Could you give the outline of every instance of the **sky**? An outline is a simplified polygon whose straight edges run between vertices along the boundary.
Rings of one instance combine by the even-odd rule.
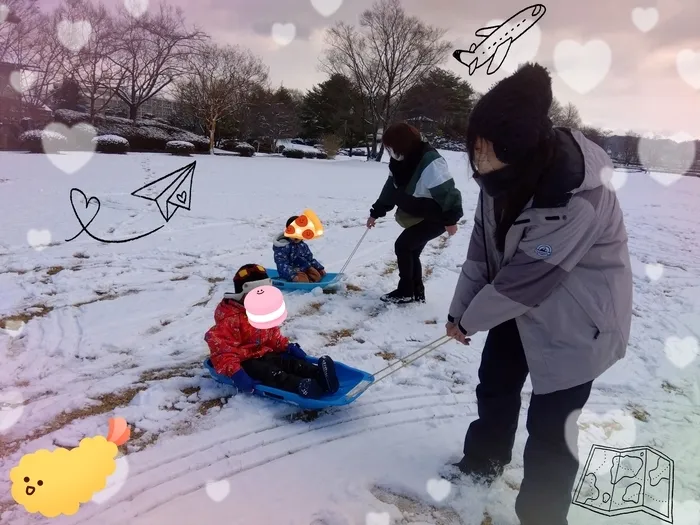
[[[484,92],[495,82],[512,73],[520,62],[534,59],[552,72],[554,94],[562,103],[572,102],[578,107],[584,123],[622,132],[633,130],[683,138],[700,138],[700,1],[690,0],[548,0],[544,16],[526,33],[515,41],[504,64],[495,74],[487,75],[487,66],[478,69],[470,76],[468,68],[458,62],[448,53],[441,65],[468,80],[477,91]],[[372,6],[372,0],[181,0],[167,0],[170,4],[182,7],[188,22],[209,33],[217,43],[242,45],[260,56],[269,67],[272,85],[306,90],[327,77],[319,68],[319,58],[324,49],[324,30],[338,21],[357,26],[359,14]],[[452,43],[452,49],[465,49],[482,39],[474,35],[477,29],[504,21],[534,3],[521,0],[401,0],[406,12],[433,26],[446,30],[445,38]],[[287,45],[278,44],[272,36],[273,24],[294,24],[294,39]],[[340,7],[327,18],[314,8],[314,3],[324,8]],[[149,0],[107,0],[107,4],[119,2],[140,2]]]

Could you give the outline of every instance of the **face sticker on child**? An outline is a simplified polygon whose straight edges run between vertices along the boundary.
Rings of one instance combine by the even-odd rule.
[[[287,319],[287,311],[282,292],[273,286],[266,285],[255,288],[246,295],[244,301],[244,305],[249,322],[254,328],[265,329],[279,327]]]

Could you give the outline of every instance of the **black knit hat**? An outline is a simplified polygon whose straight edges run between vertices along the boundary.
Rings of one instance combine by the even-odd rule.
[[[233,279],[236,294],[242,295],[244,292],[244,285],[247,283],[260,281],[270,285],[268,274],[263,266],[255,264],[246,264],[237,271]]]
[[[499,160],[507,164],[517,164],[535,150],[540,142],[551,133],[552,125],[548,115],[553,98],[550,73],[542,65],[528,63],[522,66],[518,71],[494,85],[477,103],[470,114],[467,133],[468,152],[472,155],[477,136],[493,143],[495,153]]]

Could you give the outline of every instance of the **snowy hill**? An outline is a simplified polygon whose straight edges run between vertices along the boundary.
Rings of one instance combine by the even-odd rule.
[[[27,402],[16,424],[3,432],[0,447],[0,522],[14,525],[48,523],[47,518],[28,513],[10,498],[9,471],[23,455],[42,448],[75,447],[82,438],[106,434],[108,417],[123,416],[134,428],[121,466],[129,465],[124,484],[107,502],[84,504],[75,516],[50,519],[51,524],[185,525],[203,523],[259,525],[337,525],[394,523],[480,524],[485,509],[496,524],[517,525],[513,507],[520,478],[526,425],[522,418],[512,466],[488,494],[473,491],[437,502],[435,481],[443,464],[460,456],[464,433],[476,414],[474,391],[484,334],[478,334],[467,348],[452,342],[367,390],[356,402],[311,421],[297,420],[294,407],[237,394],[213,382],[200,365],[208,351],[202,336],[213,323],[213,310],[225,291],[233,290],[232,275],[244,263],[272,264],[271,238],[283,230],[286,218],[310,206],[324,222],[325,236],[309,244],[329,272],[339,269],[362,234],[366,217],[387,176],[386,164],[350,159],[331,161],[261,157],[196,156],[193,160],[157,154],[98,155],[73,176],[62,173],[43,155],[0,153],[0,206],[4,218],[0,230],[0,326],[14,319],[28,322],[19,338],[0,332],[0,392],[20,395]],[[635,273],[635,306],[631,341],[626,358],[594,383],[592,396],[580,419],[579,455],[583,466],[591,444],[613,446],[650,445],[675,460],[676,524],[696,510],[693,500],[700,503],[700,356],[680,368],[681,355],[664,353],[667,338],[700,339],[700,241],[697,232],[700,179],[685,176],[667,188],[643,173],[632,173],[619,193],[626,218]],[[467,159],[462,153],[444,152],[464,197],[465,217],[455,238],[434,240],[424,251],[427,305],[388,308],[371,315],[381,294],[393,289],[397,281],[392,244],[401,229],[389,215],[368,235],[348,268],[348,288],[338,294],[285,296],[289,315],[282,331],[313,355],[325,355],[371,372],[443,335],[447,308],[467,249],[478,186],[467,177]],[[80,229],[68,199],[72,187],[99,198],[102,206],[89,230],[108,240],[132,237],[165,224],[155,204],[129,195],[137,188],[193,161],[197,160],[190,211],[179,209],[164,227],[144,239],[118,244],[102,244],[83,234],[67,243]],[[608,518],[573,505],[569,519],[571,525],[609,523]],[[651,524],[659,520],[640,514],[627,514],[618,523]],[[527,381],[522,410],[524,419],[531,389]]]

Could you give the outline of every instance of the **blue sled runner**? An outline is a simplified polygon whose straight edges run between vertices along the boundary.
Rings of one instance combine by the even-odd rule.
[[[274,286],[282,290],[291,291],[298,291],[309,292],[318,287],[323,289],[335,286],[339,283],[342,274],[334,273],[327,273],[323,277],[321,281],[314,283],[294,282],[281,279],[277,270],[275,269],[266,268],[266,271]]]
[[[263,385],[256,385],[254,394],[266,397],[311,410],[327,408],[333,406],[341,406],[349,404],[359,397],[374,381],[374,375],[335,361],[337,377],[339,381],[339,390],[334,394],[328,394],[316,399],[305,398],[295,393],[282,390]],[[204,366],[216,381],[223,384],[234,386],[231,378],[224,375],[217,374],[209,357],[204,362]],[[306,360],[314,364],[318,363],[318,358],[306,356]]]

